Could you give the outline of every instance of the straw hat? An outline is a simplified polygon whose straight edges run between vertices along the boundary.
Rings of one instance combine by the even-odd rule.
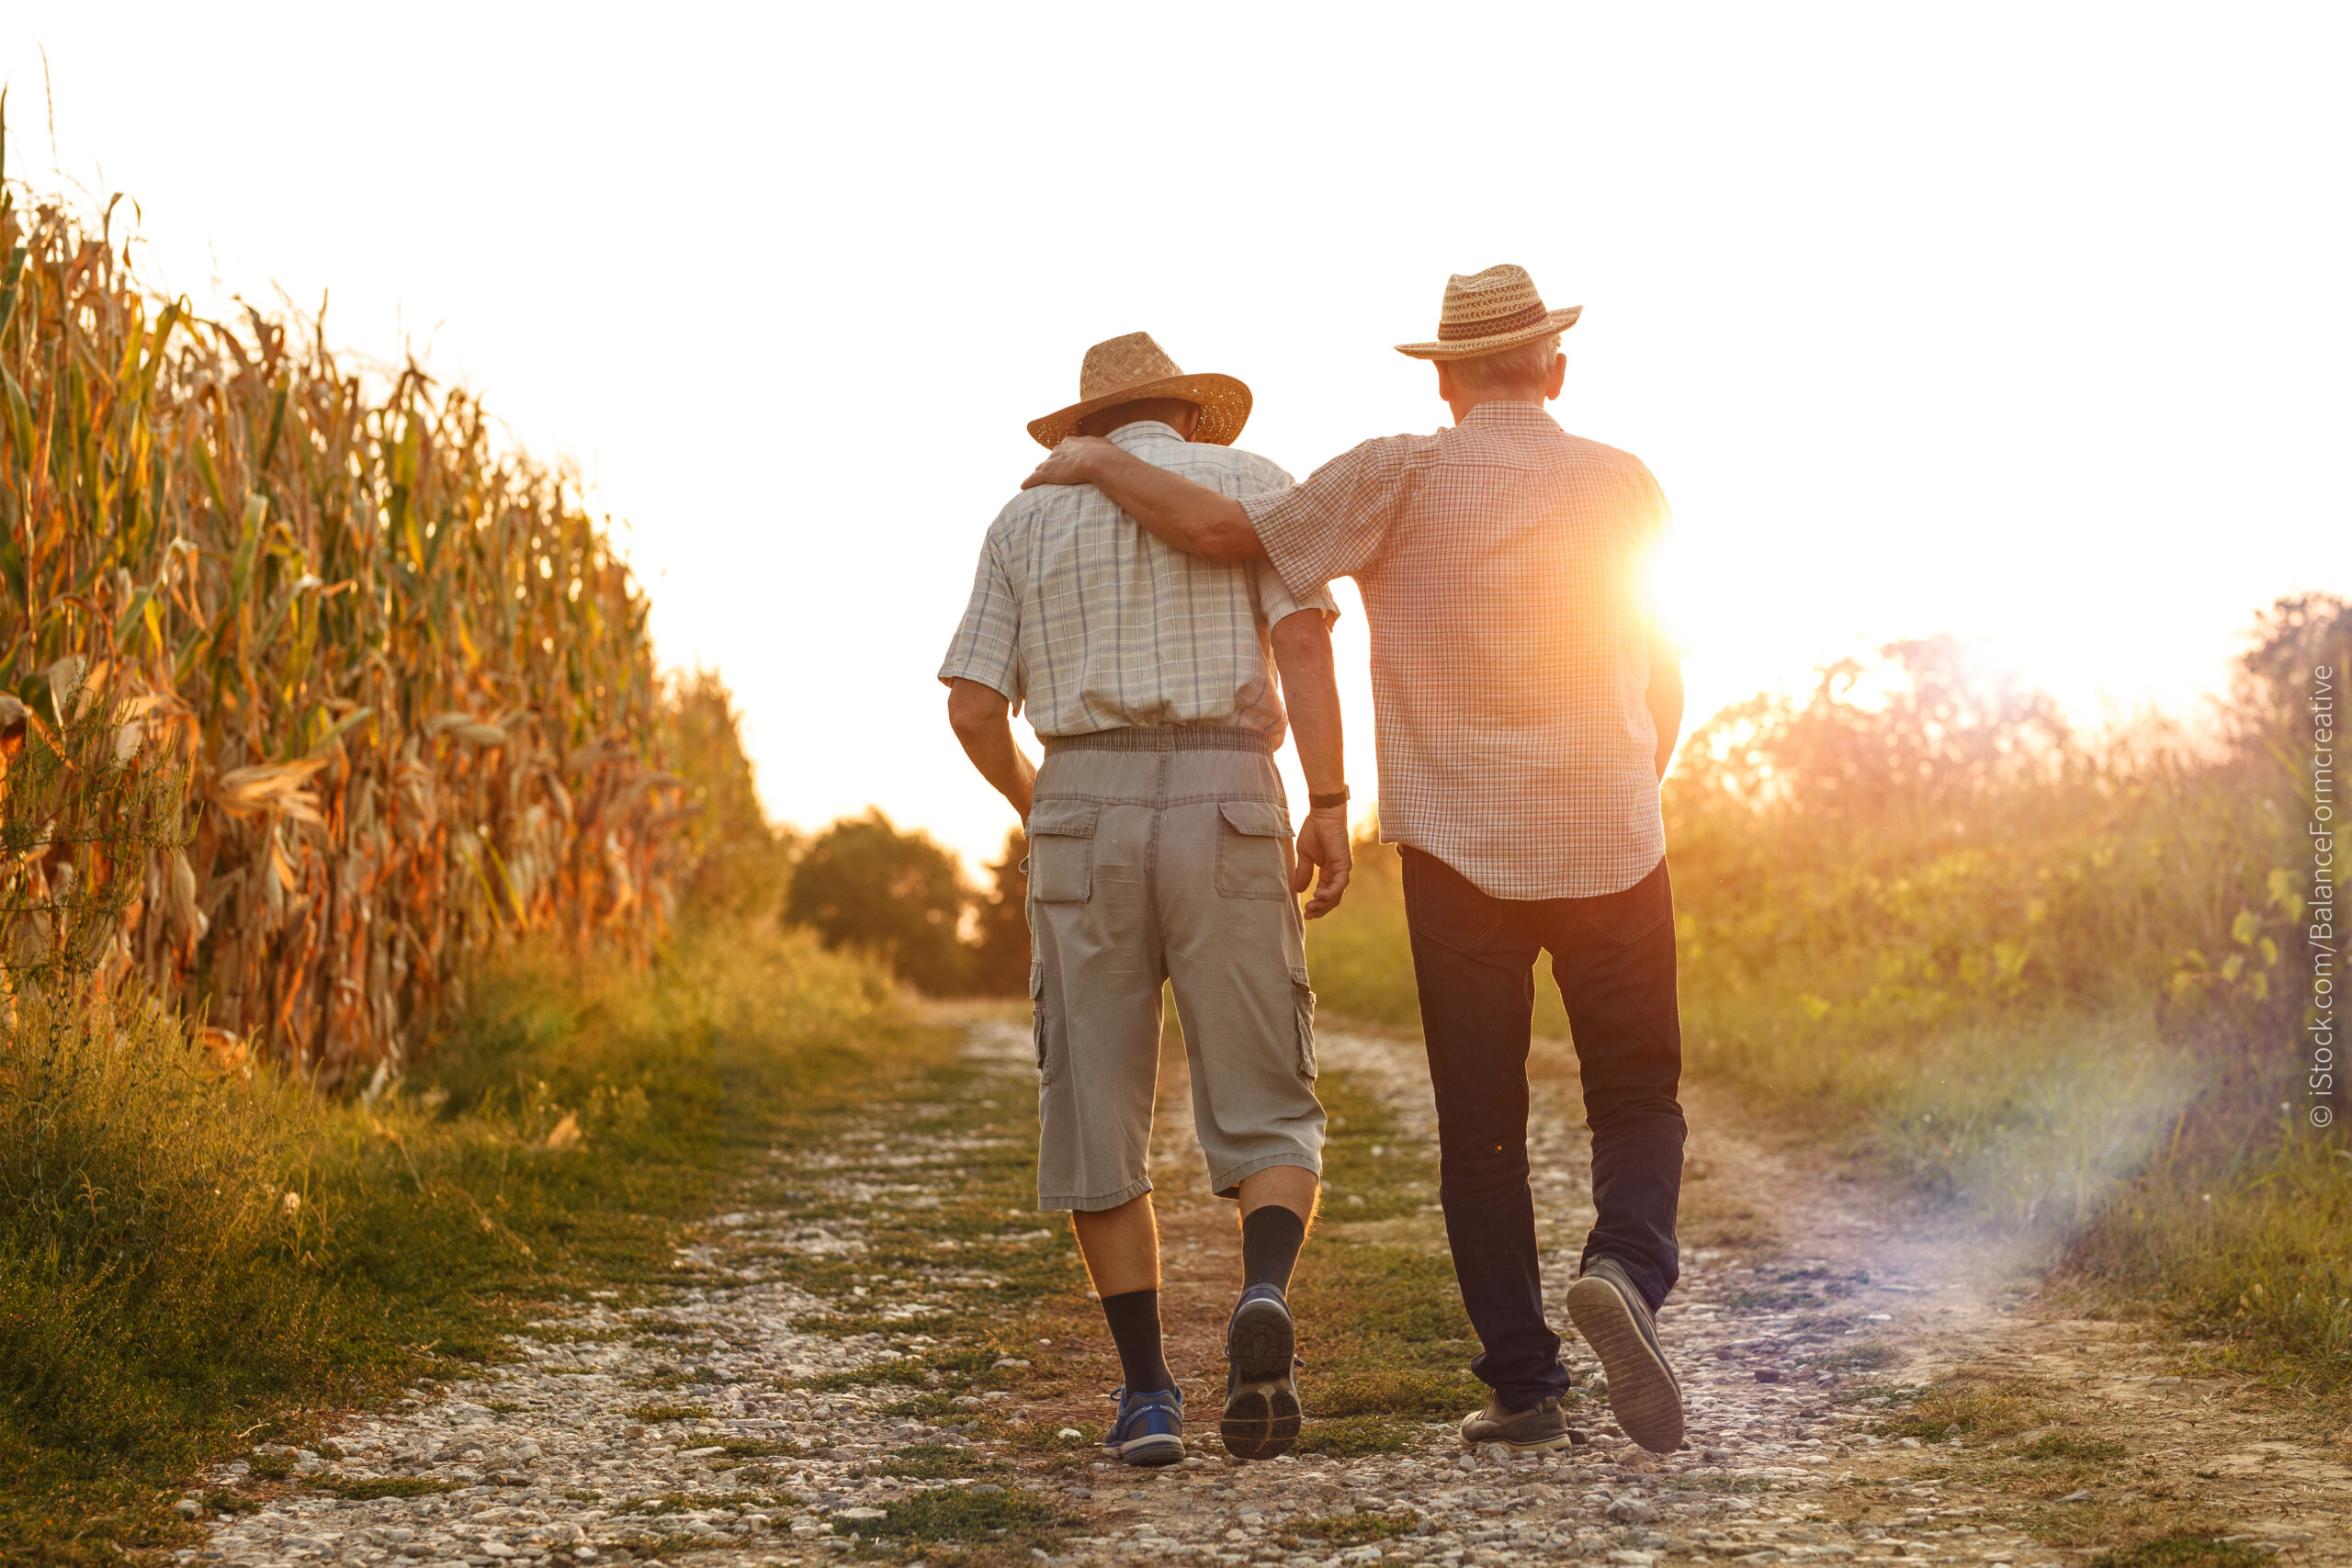
[[[1580,316],[1581,307],[1547,310],[1529,274],[1520,266],[1504,263],[1473,275],[1452,275],[1444,289],[1438,339],[1434,342],[1395,345],[1401,354],[1426,360],[1454,360],[1487,355],[1570,328]]]
[[[1055,448],[1089,414],[1117,404],[1151,398],[1172,398],[1193,402],[1201,410],[1193,441],[1222,446],[1230,444],[1239,435],[1252,407],[1250,390],[1238,379],[1219,374],[1185,375],[1147,333],[1136,333],[1092,345],[1086,353],[1081,366],[1080,401],[1028,423],[1028,433],[1043,446]]]

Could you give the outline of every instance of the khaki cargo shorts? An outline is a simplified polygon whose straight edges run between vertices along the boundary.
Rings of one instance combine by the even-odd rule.
[[[1048,747],[1029,818],[1029,918],[1033,933],[1032,992],[1040,1089],[1039,1206],[1046,1210],[1105,1211],[1152,1190],[1147,1170],[1158,1067],[1163,979],[1171,982],[1188,1055],[1195,1125],[1213,1190],[1230,1198],[1242,1179],[1276,1165],[1319,1172],[1325,1117],[1311,1087],[1317,1069],[1301,917],[1287,881],[1290,821],[1273,761],[1261,750],[1207,749],[1199,730],[1127,729]]]

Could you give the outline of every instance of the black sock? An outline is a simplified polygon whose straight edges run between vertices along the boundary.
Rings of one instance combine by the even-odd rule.
[[[1306,1235],[1306,1222],[1296,1212],[1278,1203],[1268,1203],[1251,1212],[1242,1222],[1242,1238],[1245,1287],[1269,1282],[1285,1292]]]
[[[1126,1389],[1131,1395],[1166,1391],[1174,1386],[1165,1361],[1157,1290],[1142,1290],[1103,1297],[1101,1303],[1121,1359]]]

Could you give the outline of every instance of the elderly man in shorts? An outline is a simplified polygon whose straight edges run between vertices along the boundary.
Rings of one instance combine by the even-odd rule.
[[[1324,1132],[1298,894],[1316,882],[1307,918],[1337,906],[1349,873],[1340,722],[1328,629],[1335,606],[1319,583],[1291,586],[1263,562],[1212,563],[1169,548],[1089,487],[1024,491],[989,527],[970,601],[939,677],[950,687],[949,717],[970,761],[1025,819],[1034,956],[1031,981],[1040,1089],[1039,1206],[1069,1210],[1125,1374],[1105,1450],[1127,1465],[1165,1465],[1183,1459],[1182,1398],[1162,1356],[1158,1238],[1147,1170],[1165,982],[1171,983],[1188,1054],[1195,1125],[1214,1191],[1238,1201],[1245,1279],[1227,1332],[1228,1387],[1220,1429],[1229,1453],[1272,1459],[1295,1442],[1300,1423],[1287,1285],[1316,1206]],[[1249,389],[1228,376],[1183,374],[1144,333],[1093,346],[1081,367],[1080,400],[1027,427],[1049,449],[1075,432],[1236,501],[1276,492],[1292,481],[1270,461],[1231,447],[1251,406]],[[1312,807],[1295,841],[1273,755],[1288,727],[1295,733]],[[1022,707],[1045,746],[1035,769],[1013,740],[1010,716]]]

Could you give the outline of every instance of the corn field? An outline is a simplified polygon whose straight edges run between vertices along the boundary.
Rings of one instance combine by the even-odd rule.
[[[101,980],[137,976],[197,1018],[223,1065],[262,1054],[330,1086],[394,1066],[475,948],[536,928],[640,952],[666,919],[673,826],[689,807],[656,753],[662,705],[641,591],[563,478],[503,449],[478,400],[437,387],[413,364],[372,390],[339,366],[315,322],[209,321],[141,289],[106,226],[50,204],[26,209],[0,186],[0,803],[27,832],[0,866],[0,976],[17,987],[56,949],[75,909],[103,908],[109,923],[94,966]],[[174,788],[166,832],[89,832],[107,802],[26,795],[44,757],[49,775],[105,794]],[[72,739],[96,724],[106,738],[95,750]]]

